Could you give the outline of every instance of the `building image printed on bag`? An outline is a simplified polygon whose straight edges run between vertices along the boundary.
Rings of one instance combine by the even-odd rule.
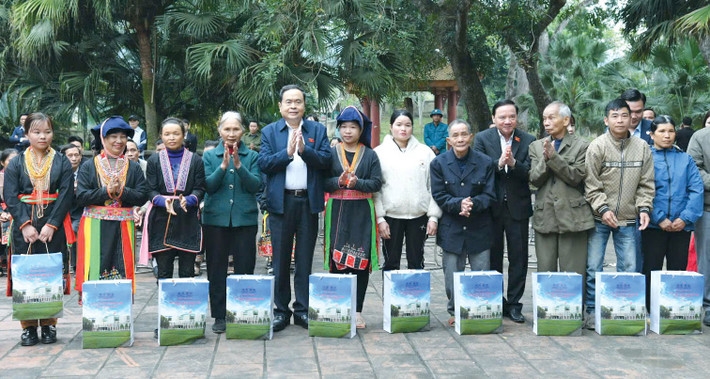
[[[273,316],[273,293],[274,281],[272,276],[250,275],[229,275],[227,279],[226,324],[226,339],[246,339],[250,340],[263,339],[271,339],[273,334],[271,324]]]
[[[20,296],[18,303],[37,303],[48,302],[53,301],[57,299],[59,295],[63,295],[63,286],[53,286],[46,284],[42,287],[37,287],[29,291],[32,293],[27,293],[27,290],[19,290],[18,292]]]

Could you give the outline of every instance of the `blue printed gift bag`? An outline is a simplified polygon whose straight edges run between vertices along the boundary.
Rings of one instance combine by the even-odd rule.
[[[62,317],[63,311],[64,280],[62,272],[63,268],[62,253],[47,253],[49,254],[11,255],[13,314],[13,320],[32,320]]]

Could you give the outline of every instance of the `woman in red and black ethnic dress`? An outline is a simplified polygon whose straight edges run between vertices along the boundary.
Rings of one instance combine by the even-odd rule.
[[[199,219],[199,205],[204,195],[205,187],[205,174],[202,158],[184,147],[185,127],[181,119],[167,118],[161,124],[161,138],[166,148],[148,159],[147,170],[147,180],[151,202],[145,216],[143,234],[144,240],[141,247],[141,263],[148,264],[148,255],[152,255],[157,261],[158,279],[173,278],[174,260],[178,256],[178,273],[180,278],[193,277],[195,260],[202,247],[202,231]]]
[[[93,159],[80,166],[77,181],[76,199],[78,205],[84,207],[78,231],[76,289],[80,292],[83,282],[91,280],[128,279],[133,280],[133,289],[135,293],[135,251],[134,244],[135,228],[133,218],[134,207],[141,206],[147,199],[147,187],[140,166],[126,157],[125,152],[128,138],[133,136],[134,131],[121,116],[112,116],[92,129],[95,139],[95,151],[100,152]]]
[[[70,162],[51,147],[54,134],[52,121],[47,115],[40,113],[32,113],[27,118],[23,126],[30,145],[24,152],[10,162],[5,170],[4,195],[8,210],[14,220],[11,230],[11,251],[16,254],[58,252],[62,253],[64,265],[64,274],[68,272],[68,257],[67,242],[74,243],[74,238],[69,213],[73,199],[72,171]],[[21,346],[31,346],[40,342],[36,328],[41,325],[41,342],[47,344],[56,342],[56,318],[20,321],[24,332],[21,337]]]
[[[380,190],[382,184],[380,163],[376,153],[370,147],[371,122],[365,115],[354,107],[350,106],[344,109],[337,119],[337,125],[342,141],[331,148],[333,157],[330,171],[325,182],[325,190],[330,193],[326,208],[325,225],[325,268],[332,273],[353,274],[357,275],[356,308],[356,328],[366,328],[366,323],[361,313],[371,270],[379,268],[376,218],[372,194]]]

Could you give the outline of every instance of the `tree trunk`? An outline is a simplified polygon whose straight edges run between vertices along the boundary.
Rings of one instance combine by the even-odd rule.
[[[710,37],[706,36],[707,37],[700,38],[698,42],[699,42],[699,48],[703,56],[707,63],[709,68],[710,68]]]
[[[436,15],[436,21],[443,28],[449,28],[448,32],[442,33],[442,49],[449,60],[461,94],[461,100],[468,113],[468,120],[474,130],[486,130],[492,121],[486,95],[473,59],[469,52],[467,28],[468,24],[468,17],[471,6],[471,0],[442,1],[422,0],[415,0],[414,2],[422,13]],[[450,40],[447,36],[452,35]]]
[[[454,27],[453,40],[445,44],[444,49],[448,56],[462,96],[461,98],[467,111],[469,119],[473,129],[481,131],[487,129],[492,121],[485,92],[473,59],[468,49],[468,37],[467,33],[468,15],[471,5],[470,1],[459,1],[456,8],[449,8],[449,17],[453,19],[454,23],[448,23],[449,27]]]
[[[158,123],[158,117],[153,95],[154,75],[154,70],[152,62],[151,35],[150,28],[141,20],[132,24],[136,32],[141,70],[141,83],[144,106],[145,131],[147,135],[148,148],[152,147],[159,134]]]

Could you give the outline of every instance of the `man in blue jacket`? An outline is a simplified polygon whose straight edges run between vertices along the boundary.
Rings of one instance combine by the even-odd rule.
[[[443,250],[443,269],[445,277],[445,289],[448,300],[447,309],[450,315],[449,326],[453,326],[455,310],[454,306],[453,283],[454,273],[464,271],[467,258],[472,271],[489,270],[492,227],[493,221],[490,206],[495,200],[495,173],[492,159],[485,154],[471,149],[472,131],[470,125],[464,121],[454,120],[448,126],[448,141],[452,148],[435,158],[430,165],[432,196],[444,213],[439,222],[437,242]]]
[[[15,148],[20,152],[24,151],[27,146],[29,146],[29,141],[24,135],[24,123],[28,115],[29,114],[25,113],[20,116],[19,121],[19,125],[13,129],[13,133],[9,139],[10,142],[15,144]]]
[[[265,191],[266,208],[270,214],[270,222],[273,250],[273,265],[275,280],[275,306],[273,328],[274,332],[282,330],[289,324],[292,313],[296,325],[308,328],[309,280],[318,228],[318,215],[324,208],[324,193],[322,172],[330,167],[331,152],[325,127],[317,122],[303,119],[305,108],[305,93],[298,85],[288,85],[281,88],[279,107],[282,119],[265,127],[262,131],[261,149],[259,155],[259,167],[266,176]],[[292,311],[288,308],[291,300],[290,273],[291,253],[294,241],[296,236],[294,281],[295,297]]]
[[[441,109],[434,109],[430,115],[432,122],[428,123],[424,126],[424,136],[425,144],[431,148],[436,155],[446,151],[446,145],[448,134],[448,125],[442,122],[443,115]]]

